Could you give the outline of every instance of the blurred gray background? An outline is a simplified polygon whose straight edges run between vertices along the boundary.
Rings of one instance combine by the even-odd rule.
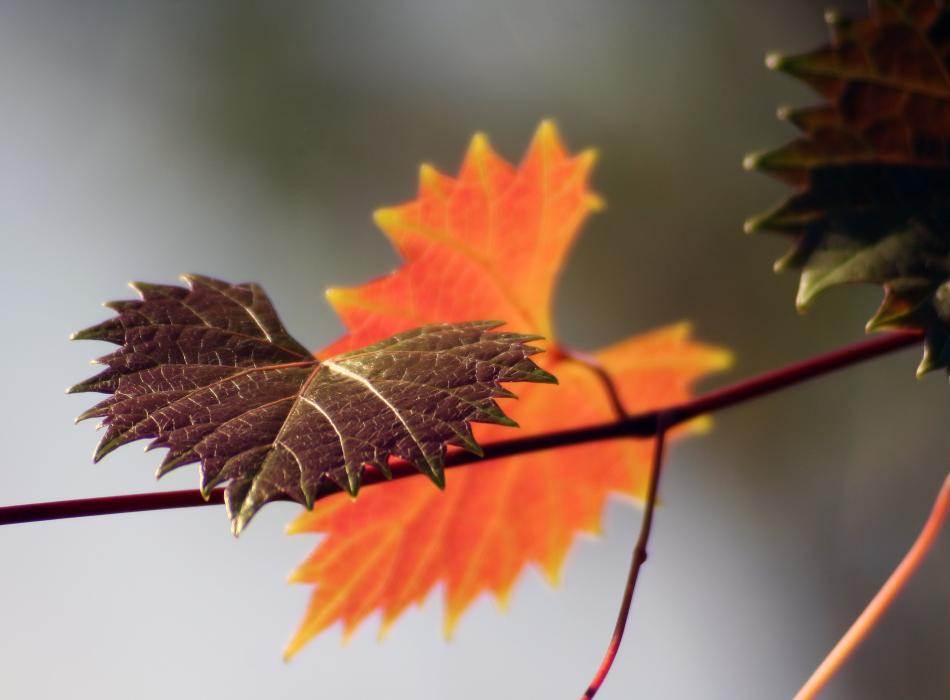
[[[106,347],[66,341],[69,332],[104,318],[98,302],[128,296],[127,279],[168,282],[189,271],[264,284],[292,332],[314,348],[333,340],[342,329],[322,297],[326,286],[357,284],[391,269],[398,260],[369,219],[372,209],[414,197],[417,165],[425,160],[454,173],[471,133],[485,129],[500,153],[517,160],[541,118],[554,116],[571,148],[597,146],[602,155],[594,183],[609,207],[591,221],[565,271],[555,310],[560,334],[572,345],[591,348],[676,319],[692,318],[701,338],[735,349],[737,369],[706,384],[707,388],[859,339],[880,292],[872,288],[833,292],[803,318],[793,311],[794,278],[773,276],[771,263],[786,247],[777,237],[744,238],[741,221],[783,197],[786,188],[739,167],[744,152],[780,144],[793,132],[773,117],[777,105],[815,100],[805,89],[763,68],[765,51],[809,49],[825,39],[821,1],[408,0],[401,2],[46,2],[3,0],[0,4],[0,266],[3,387],[0,504],[194,487],[193,468],[154,483],[156,457],[128,447],[93,467],[93,426],[71,424],[93,397],[61,394]],[[282,534],[296,508],[273,505],[235,542],[219,507],[5,527],[0,532],[0,695],[5,698],[574,698],[586,687],[611,632],[640,512],[618,502],[608,508],[603,539],[579,541],[557,592],[528,571],[504,616],[484,599],[465,617],[452,643],[442,642],[439,597],[401,619],[382,645],[371,622],[344,648],[335,630],[317,639],[288,666],[279,654],[305,609],[309,588],[285,584],[285,576],[312,548],[315,539]],[[950,461],[950,391],[943,376],[914,380],[917,352],[912,349],[720,414],[712,435],[674,445],[652,548],[619,659],[601,698],[790,698],[884,580],[917,534]],[[945,537],[897,605],[828,691],[826,698],[944,698],[950,696],[950,538]],[[838,8],[864,14],[863,3],[849,1]]]

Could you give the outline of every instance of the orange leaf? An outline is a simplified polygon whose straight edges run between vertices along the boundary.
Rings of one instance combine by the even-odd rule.
[[[311,556],[293,574],[292,581],[316,585],[306,617],[285,652],[290,657],[312,637],[340,620],[346,637],[375,610],[382,611],[382,633],[409,605],[422,603],[438,582],[445,585],[445,633],[450,633],[466,608],[481,594],[488,591],[503,603],[525,566],[533,563],[554,582],[576,534],[596,531],[608,495],[643,496],[651,446],[649,439],[610,441],[521,455],[447,472],[445,493],[414,477],[364,490],[354,502],[341,494],[321,501],[289,526],[292,533],[313,532],[325,535]],[[525,386],[518,402],[505,406],[526,435],[608,421],[617,416],[598,374],[560,349],[553,337],[551,303],[555,281],[584,218],[601,203],[588,189],[588,178],[596,156],[592,150],[573,156],[567,153],[552,122],[543,122],[520,166],[515,168],[494,153],[483,135],[474,136],[457,179],[443,175],[427,164],[421,168],[419,198],[401,206],[377,211],[375,219],[406,261],[396,272],[356,288],[330,290],[327,296],[350,332],[320,355],[335,354],[425,322],[496,318],[507,320],[509,330],[544,334],[548,351],[538,362],[558,377],[560,388]],[[594,355],[613,377],[627,412],[636,412],[686,399],[692,381],[731,362],[727,352],[690,341],[688,324],[678,324],[618,343]],[[482,444],[512,436],[510,429],[477,424],[474,435]]]

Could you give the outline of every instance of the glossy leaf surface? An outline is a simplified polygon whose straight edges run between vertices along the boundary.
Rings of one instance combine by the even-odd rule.
[[[539,350],[523,343],[538,337],[490,332],[499,322],[428,325],[396,334],[374,344],[318,361],[285,331],[264,291],[255,284],[233,284],[194,275],[185,278],[189,287],[134,284],[143,299],[110,303],[118,316],[76,334],[76,338],[107,340],[122,347],[99,361],[108,368],[70,391],[100,391],[111,395],[79,418],[101,417],[106,431],[94,456],[97,460],[121,445],[140,439],[152,439],[151,447],[169,448],[158,475],[186,464],[200,462],[200,488],[206,496],[217,484],[226,484],[226,505],[236,534],[268,501],[292,499],[310,508],[318,496],[339,488],[355,497],[365,464],[387,472],[390,456],[404,458],[441,486],[446,443],[479,452],[468,424],[474,421],[514,426],[493,399],[514,396],[498,382],[554,382],[554,378],[528,358]]]

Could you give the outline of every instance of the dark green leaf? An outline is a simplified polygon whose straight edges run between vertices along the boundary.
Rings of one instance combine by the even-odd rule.
[[[918,372],[949,365],[950,359],[950,13],[940,1],[883,0],[872,3],[871,18],[853,21],[828,13],[832,42],[812,52],[792,57],[770,55],[766,63],[807,83],[827,100],[823,105],[796,110],[780,110],[780,115],[800,129],[802,136],[777,150],[747,157],[745,167],[766,172],[797,187],[799,191],[774,210],[746,222],[747,231],[773,230],[795,238],[794,250],[776,263],[776,269],[801,269],[797,306],[803,310],[816,295],[830,287],[847,283],[883,284],[886,298],[867,327],[921,329],[926,332],[926,353]]]

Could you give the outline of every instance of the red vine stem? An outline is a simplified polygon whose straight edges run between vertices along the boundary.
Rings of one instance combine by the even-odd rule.
[[[932,510],[923,528],[914,543],[898,566],[872,600],[796,695],[793,700],[813,700],[873,628],[912,576],[936,540],[950,510],[950,475],[947,476],[939,492]]]
[[[619,612],[614,630],[601,664],[581,700],[592,700],[600,688],[611,668],[619,650],[629,614],[635,588],[640,571],[648,556],[647,547],[650,536],[662,469],[667,427],[667,416],[661,412],[658,421],[653,456],[648,480],[647,493],[638,539],[634,548],[627,580]]]
[[[661,415],[668,419],[667,429],[701,415],[721,410],[780,390],[802,382],[918,343],[924,336],[914,332],[892,333],[860,342],[742,381],[675,406],[633,415],[607,423],[491,443],[483,446],[483,457],[464,452],[447,454],[445,466],[451,468],[514,455],[584,443],[627,437],[652,437],[657,434]],[[173,491],[37,503],[0,507],[0,525],[68,518],[222,504],[223,489],[215,489],[206,501],[197,490]],[[392,479],[409,477],[420,473],[410,464],[400,460],[391,465]],[[364,486],[388,481],[379,470],[367,467],[362,482]],[[317,499],[339,491],[333,485],[327,483]]]

